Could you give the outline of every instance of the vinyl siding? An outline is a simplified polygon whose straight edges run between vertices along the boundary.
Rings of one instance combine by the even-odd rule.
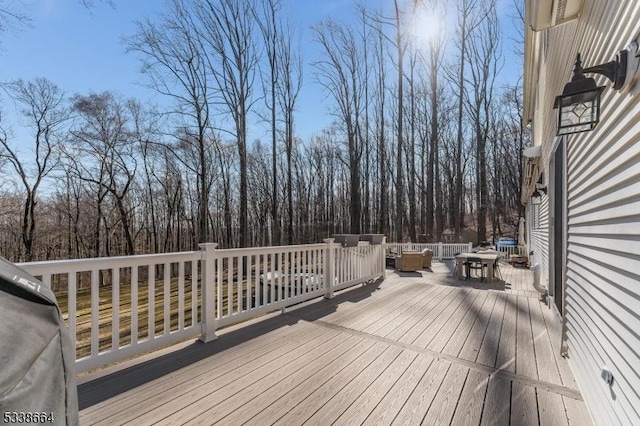
[[[540,205],[530,205],[530,216],[532,220],[531,225],[531,238],[530,249],[534,252],[535,262],[540,264],[541,282],[549,288],[552,294],[554,290],[549,287],[549,270],[550,266],[549,257],[549,197],[543,196]]]
[[[640,424],[640,83],[615,92],[605,77],[592,75],[598,83],[607,86],[603,94],[601,121],[594,131],[567,137],[567,217],[568,221],[566,309],[568,357],[586,403],[597,424]],[[618,51],[624,48],[640,34],[640,1],[608,1],[586,0],[579,20],[549,30],[549,48],[541,71],[536,120],[536,138],[542,145],[543,158],[547,169],[555,135],[556,111],[552,109],[553,100],[570,78],[576,53],[581,52],[584,67],[612,60]],[[603,365],[613,371],[614,383],[610,388],[600,376]],[[550,243],[532,229],[532,245]],[[548,262],[542,277],[548,276]]]

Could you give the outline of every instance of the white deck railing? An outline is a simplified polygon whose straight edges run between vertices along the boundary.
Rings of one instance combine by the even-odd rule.
[[[67,285],[66,290],[55,292],[76,351],[78,372],[83,372],[141,353],[145,352],[198,335],[200,328],[198,323],[200,271],[203,267],[201,251],[177,253],[23,263],[18,265],[47,284]]]
[[[452,244],[439,242],[441,243],[387,243],[387,247],[389,251],[400,255],[404,251],[422,251],[426,249],[429,249],[433,251],[433,258],[438,260],[453,259],[456,254],[471,252],[473,246],[471,242],[467,243],[456,243]]]
[[[473,249],[473,245],[470,241],[469,243],[447,244],[449,243],[387,243],[388,250],[394,253],[400,254],[404,251],[422,251],[425,249],[429,249],[433,251],[433,258],[438,260],[449,259],[453,259],[456,254],[471,252]],[[527,255],[526,246],[499,246],[494,249],[500,253],[502,257],[507,259],[512,255]]]
[[[201,250],[179,253],[23,263],[18,265],[47,284],[53,285],[65,320],[76,349],[77,371],[82,372],[194,337],[206,342],[216,338],[216,329],[250,319],[319,297],[331,298],[336,291],[385,276],[385,256],[388,249],[398,254],[405,250],[432,249],[436,259],[450,259],[457,253],[471,251],[471,244],[393,244],[372,245],[362,242],[356,247],[344,247],[327,238],[324,243],[305,245],[218,250],[215,243],[201,244]]]
[[[82,372],[197,336],[204,341],[215,340],[217,329],[322,296],[331,298],[334,291],[385,276],[384,245],[361,244],[356,247],[344,248],[328,238],[324,243],[308,245],[218,250],[215,244],[202,244],[199,251],[150,255],[23,263],[18,265],[47,284],[65,288],[56,294],[76,350],[78,372]]]
[[[503,258],[510,259],[508,258],[512,255],[518,255],[522,256],[527,255],[526,246],[521,245],[519,246],[500,246],[496,247],[497,251],[502,254]]]

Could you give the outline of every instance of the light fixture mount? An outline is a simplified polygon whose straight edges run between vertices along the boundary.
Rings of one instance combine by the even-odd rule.
[[[597,73],[606,76],[613,84],[613,90],[620,90],[623,86],[626,79],[627,72],[628,50],[621,50],[618,54],[615,60],[583,69],[581,73]],[[577,55],[577,62],[580,58],[579,52]]]

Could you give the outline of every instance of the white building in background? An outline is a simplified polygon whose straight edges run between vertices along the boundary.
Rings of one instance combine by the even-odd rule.
[[[539,264],[540,280],[549,290],[552,307],[557,313],[558,325],[563,327],[563,347],[595,424],[621,424],[640,425],[640,58],[637,48],[640,31],[640,0],[526,0],[524,121],[532,129],[533,146],[524,152],[523,201],[527,206],[527,236],[534,263]],[[576,55],[580,54],[584,68],[615,60],[622,50],[627,50],[627,76],[621,89],[614,90],[612,81],[599,74],[584,74],[603,86],[599,122],[593,130],[557,137],[558,109],[554,109],[554,101],[572,77]],[[541,196],[534,206],[531,196],[537,188]]]

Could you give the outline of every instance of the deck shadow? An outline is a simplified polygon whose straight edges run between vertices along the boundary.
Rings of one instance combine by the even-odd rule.
[[[240,344],[280,328],[296,324],[300,321],[292,316],[279,315],[229,332],[208,343],[203,343],[197,340],[183,348],[122,369],[79,385],[78,392],[79,409],[82,410],[136,388],[154,380],[171,374],[185,367]]]
[[[280,328],[294,325],[301,321],[313,321],[335,312],[339,304],[345,302],[357,303],[370,297],[373,292],[377,291],[383,279],[379,279],[362,286],[348,289],[339,293],[332,299],[321,300],[312,305],[308,305],[296,311],[296,315],[280,315],[262,320],[220,335],[217,340],[207,343],[203,343],[197,340],[185,347],[140,363],[121,369],[102,377],[78,385],[79,410],[83,410],[118,395],[144,385],[149,382],[174,373],[192,364]]]
[[[313,321],[321,319],[335,312],[340,304],[345,302],[356,303],[368,299],[374,293],[379,290],[380,286],[384,280],[380,278],[361,286],[353,287],[337,294],[331,299],[325,299],[295,311],[295,317],[307,321]]]

